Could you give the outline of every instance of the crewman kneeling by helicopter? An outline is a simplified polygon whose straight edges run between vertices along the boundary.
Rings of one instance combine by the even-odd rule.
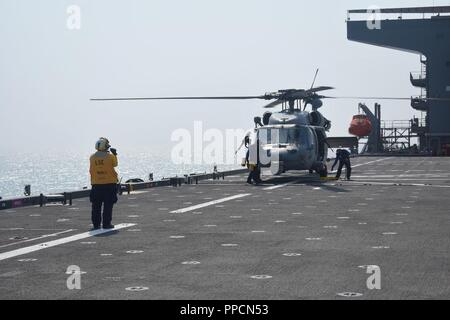
[[[339,161],[338,172],[337,170],[336,180],[339,180],[341,175],[344,164],[346,168],[346,172],[347,180],[350,180],[351,176],[351,170],[350,153],[346,150],[342,149],[338,149],[336,152],[336,158],[334,163],[332,167],[332,171],[334,171],[334,168]]]
[[[111,224],[113,207],[117,200],[117,190],[118,176],[114,168],[118,166],[117,153],[116,149],[112,149],[107,138],[100,138],[96,143],[95,147],[97,151],[90,158],[90,172],[92,188],[90,198],[92,205],[92,217],[93,229],[95,230],[99,229],[102,223],[104,229],[113,229],[114,225]],[[102,205],[103,207],[103,216],[102,213]]]

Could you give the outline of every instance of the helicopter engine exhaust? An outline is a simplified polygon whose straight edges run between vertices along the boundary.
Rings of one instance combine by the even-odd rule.
[[[314,111],[309,114],[309,116],[310,124],[314,126],[324,127],[327,131],[331,128],[331,122],[323,116],[320,112],[316,111]]]
[[[310,104],[311,104],[313,110],[316,110],[322,107],[323,105],[323,104],[322,100],[317,98],[318,99],[313,99],[308,102]]]
[[[269,125],[269,122],[272,115],[272,112],[265,112],[263,116],[263,120],[262,120],[264,125]]]
[[[314,111],[309,114],[310,122],[310,124],[314,126],[324,126],[326,122],[326,119],[320,112]]]

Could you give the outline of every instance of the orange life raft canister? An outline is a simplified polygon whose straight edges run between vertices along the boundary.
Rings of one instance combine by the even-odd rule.
[[[372,130],[372,125],[370,121],[366,115],[355,115],[350,125],[349,132],[351,134],[358,137],[364,137],[370,135],[370,134]]]

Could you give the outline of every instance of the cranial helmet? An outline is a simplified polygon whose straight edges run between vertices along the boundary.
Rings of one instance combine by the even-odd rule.
[[[101,151],[107,151],[110,147],[109,140],[106,138],[102,137],[96,142],[95,146],[96,150]]]

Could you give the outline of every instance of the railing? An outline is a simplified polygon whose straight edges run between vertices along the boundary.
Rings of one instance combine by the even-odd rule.
[[[248,172],[247,168],[227,171],[199,174],[193,174],[182,177],[174,177],[157,181],[138,183],[121,184],[119,188],[119,193],[129,193],[133,191],[148,189],[152,188],[170,186],[177,187],[186,184],[198,184],[200,181],[209,180],[225,179],[225,177]],[[72,201],[75,199],[86,198],[90,196],[90,189],[83,190],[80,190],[49,195],[40,194],[39,196],[23,197],[0,200],[0,210],[4,210],[28,206],[43,206],[48,203],[52,203],[59,202],[65,205],[67,204],[72,205]]]
[[[431,7],[421,7],[399,8],[390,8],[386,9],[382,8],[369,7],[365,9],[349,10],[347,13],[347,21],[355,20],[382,19],[386,20],[390,19],[392,20],[415,19],[427,19],[432,17],[441,16],[447,17],[450,12],[450,6],[435,6]]]
[[[420,96],[415,96],[411,97],[411,107],[419,111],[423,112],[427,112],[429,107],[428,101],[425,98],[427,97],[422,95]]]
[[[418,87],[422,88],[421,94],[426,96],[427,81],[427,77],[426,64],[422,64],[422,70],[417,72],[411,72],[410,75],[410,80],[412,85]]]
[[[411,128],[412,124],[412,121],[404,120],[385,120],[381,121],[381,129],[387,130],[394,129],[406,129]]]
[[[405,129],[417,127],[425,127],[427,126],[426,119],[424,118],[415,118],[408,121],[409,120],[385,120],[381,121],[381,129],[385,130],[398,129]]]
[[[424,117],[420,118],[416,118],[412,120],[412,127],[426,127],[427,125],[426,118]]]
[[[413,80],[425,80],[426,78],[426,73],[418,71],[416,72],[411,72],[411,76]]]

